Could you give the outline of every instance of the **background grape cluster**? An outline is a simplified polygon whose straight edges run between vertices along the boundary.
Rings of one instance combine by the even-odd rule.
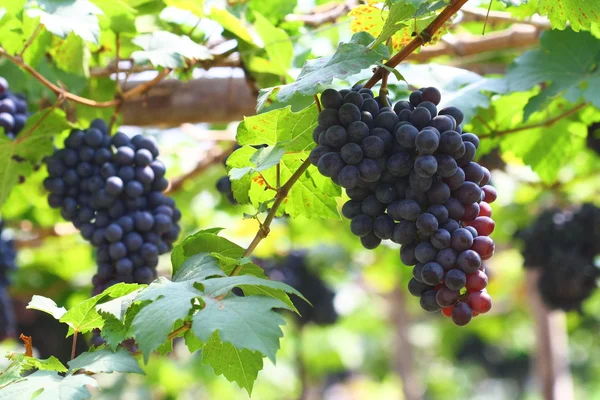
[[[591,124],[588,128],[588,132],[586,140],[587,147],[593,151],[598,155],[600,155],[600,122]]]
[[[336,293],[325,284],[318,274],[311,270],[309,261],[305,251],[297,251],[291,253],[282,259],[259,259],[255,260],[265,271],[266,274],[270,279],[282,282],[294,288],[304,295],[311,304],[295,296],[292,297],[292,302],[301,315],[294,314],[299,325],[303,326],[309,323],[314,323],[318,325],[328,325],[337,322],[338,315],[335,310],[333,301]]]
[[[169,252],[180,231],[178,224],[181,214],[174,201],[162,194],[169,184],[165,176],[165,166],[157,158],[159,151],[155,141],[137,134],[131,138],[120,132],[111,137],[104,121],[95,119],[87,130],[73,130],[65,140],[64,148],[57,150],[45,160],[49,176],[43,184],[50,193],[48,200],[51,207],[60,209],[63,218],[73,223],[80,231],[83,237],[97,247],[97,274],[93,277],[94,294],[98,294],[108,287],[119,282],[149,283],[155,279],[159,255]]]
[[[227,199],[230,204],[235,205],[239,204],[235,198],[232,189],[232,184],[230,179],[228,175],[225,175],[218,179],[216,185],[216,189]],[[232,153],[242,147],[239,143],[236,143],[232,150]],[[266,145],[257,145],[252,147],[256,148],[254,149],[258,149],[268,146]],[[229,156],[223,160],[223,165],[226,166],[226,163]]]
[[[532,225],[527,229],[519,233],[525,244],[522,251],[525,268],[537,268],[540,272],[538,285],[541,296],[547,306],[553,309],[572,310],[581,310],[582,302],[589,297],[597,285],[596,280],[600,274],[598,269],[594,264],[594,259],[600,252],[600,208],[590,204],[584,204],[579,209],[562,211],[557,209],[548,210],[540,214]]]
[[[0,219],[0,341],[10,337],[15,337],[16,322],[12,303],[8,291],[8,287],[10,283],[10,273],[16,269],[16,253],[13,242],[3,237],[2,233],[4,228],[4,223]]]
[[[388,98],[380,95],[376,100],[372,91],[359,85],[350,90],[326,89],[321,95],[322,110],[312,137],[317,144],[310,154],[310,160],[322,174],[344,188],[350,199],[342,208],[343,215],[351,220],[350,228],[366,249],[374,249],[384,240],[389,239],[401,245],[400,258],[405,265],[414,266],[413,277],[408,286],[410,293],[419,297],[422,308],[429,312],[441,311],[458,325],[466,325],[474,316],[491,310],[491,298],[486,291],[487,279],[482,261],[490,258],[494,251],[494,243],[489,237],[494,228],[490,205],[496,198],[496,191],[489,183],[491,176],[490,171],[473,161],[479,144],[478,136],[462,132],[463,113],[457,107],[447,107],[437,111],[442,96],[436,88],[428,87],[412,92],[408,101],[399,101],[392,108]]]
[[[14,139],[24,126],[28,116],[27,106],[27,102],[24,96],[12,93],[9,89],[9,85],[6,79],[0,76],[0,127],[10,139]]]

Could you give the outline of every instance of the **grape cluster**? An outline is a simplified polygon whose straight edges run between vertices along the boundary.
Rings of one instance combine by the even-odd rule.
[[[225,175],[218,180],[216,184],[216,189],[227,199],[229,203],[233,205],[237,205],[238,203],[233,194],[231,181],[228,175]],[[237,142],[233,149],[233,152],[241,147]],[[226,163],[229,156],[223,160],[223,165],[226,166]]]
[[[586,141],[588,148],[595,152],[596,154],[600,155],[600,122],[592,123],[588,128],[588,132]]]
[[[26,99],[21,95],[12,93],[9,89],[9,85],[5,78],[0,77],[0,127],[10,139],[14,139],[24,126],[28,116]]]
[[[95,119],[87,130],[73,130],[65,140],[65,147],[54,152],[46,161],[49,177],[45,179],[44,186],[50,193],[48,200],[51,207],[60,209],[63,218],[73,223],[80,231],[83,237],[97,247],[96,255],[98,268],[93,280],[95,294],[118,282],[150,283],[155,278],[159,255],[170,251],[180,232],[178,224],[181,214],[174,201],[163,194],[168,185],[164,164],[156,159],[159,153],[156,142],[139,134],[131,138],[120,132],[111,137],[104,121]]]
[[[301,251],[291,253],[282,260],[268,259],[270,260],[255,260],[264,269],[267,276],[271,279],[285,283],[302,293],[311,304],[307,303],[303,300],[295,296],[291,299],[293,303],[301,315],[296,314],[299,325],[302,326],[312,322],[318,325],[326,325],[336,323],[338,315],[334,307],[333,300],[336,294],[325,283],[319,276],[310,269],[307,258],[306,253]]]
[[[3,238],[1,234],[4,226],[2,221],[0,221],[0,341],[10,337],[15,337],[16,329],[16,322],[12,303],[8,293],[8,287],[10,284],[10,279],[9,274],[16,269],[16,253],[13,242],[14,241]]]
[[[389,239],[401,245],[400,258],[405,265],[414,266],[413,278],[408,284],[410,293],[420,297],[421,307],[430,312],[441,311],[458,325],[465,325],[476,315],[489,311],[492,301],[485,289],[488,280],[481,261],[491,258],[495,244],[489,237],[494,228],[490,205],[496,198],[496,191],[489,183],[491,176],[489,170],[473,161],[480,139],[472,133],[462,133],[463,113],[456,107],[437,108],[442,96],[436,88],[428,87],[412,92],[408,101],[400,101],[390,108],[388,99],[381,96],[376,100],[371,90],[356,86],[351,90],[326,89],[321,96],[322,110],[312,137],[317,144],[310,154],[310,160],[322,174],[344,188],[350,199],[342,208],[342,215],[351,220],[350,228],[366,249],[374,249],[384,240]]]
[[[596,280],[600,275],[599,270],[594,264],[594,259],[600,252],[600,209],[591,204],[584,204],[579,209],[563,211],[555,209],[548,210],[539,215],[532,225],[517,235],[525,242],[522,251],[525,268],[537,268],[541,272],[538,284],[540,294],[547,306],[553,309],[572,310],[580,310],[582,302],[591,295],[596,286]]]

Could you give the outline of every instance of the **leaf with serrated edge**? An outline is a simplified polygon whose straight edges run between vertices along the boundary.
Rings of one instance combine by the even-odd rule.
[[[40,370],[55,371],[63,373],[63,372],[67,372],[67,368],[55,357],[51,356],[47,359],[39,359],[32,357],[25,356],[23,359],[23,370],[37,369]]]
[[[152,301],[141,309],[133,320],[133,326],[136,340],[143,355],[146,363],[150,353],[164,343],[176,322],[183,320],[187,317],[192,307],[192,301],[200,297],[202,293],[195,289],[193,281],[173,282],[161,277],[154,282],[139,294],[136,300],[141,302]]]
[[[138,363],[132,355],[125,348],[119,348],[115,353],[109,349],[105,348],[92,352],[85,352],[81,354],[74,359],[68,362],[68,364],[72,373],[78,370],[83,369],[88,372],[95,373],[110,373],[115,372],[144,374]]]
[[[131,292],[124,296],[118,297],[113,300],[108,301],[103,303],[96,306],[97,311],[113,315],[116,318],[120,321],[123,321],[128,309],[135,299],[141,289],[141,288]]]
[[[98,44],[100,29],[97,14],[102,14],[102,10],[88,0],[71,0],[67,1],[45,0],[36,0],[41,9],[35,8],[27,10],[27,15],[33,18],[40,17],[40,22],[44,25],[47,30],[60,37],[64,38],[71,32],[73,32],[84,40]]]
[[[258,149],[255,152],[250,158],[250,162],[255,165],[253,167],[233,168],[229,171],[230,180],[237,180],[242,179],[246,174],[251,176],[256,172],[260,172],[275,166],[279,163],[285,152],[285,150],[282,144],[279,143],[274,146],[269,146]]]
[[[26,308],[41,311],[49,314],[53,316],[57,320],[61,318],[67,311],[64,307],[58,307],[56,303],[51,299],[38,295],[34,295],[29,303]]]
[[[318,110],[315,104],[296,113],[291,111],[291,107],[274,110],[254,116],[244,118],[244,120],[238,127],[236,138],[241,145],[257,145],[261,144],[274,145],[280,141],[287,152],[304,151],[310,149],[314,146],[312,139],[312,132],[317,125]]]
[[[191,280],[200,281],[212,276],[225,276],[225,274],[219,266],[215,257],[214,256],[203,253],[193,255],[184,261],[173,277],[173,281],[180,282]]]
[[[262,353],[245,349],[238,349],[230,343],[224,343],[219,340],[219,335],[215,332],[202,349],[202,362],[211,366],[217,375],[223,375],[229,382],[234,381],[242,388],[246,389],[249,395],[251,394],[254,382],[257,379],[258,373],[263,368]]]
[[[286,304],[274,298],[259,296],[241,297],[229,296],[221,300],[205,298],[205,307],[192,317],[192,330],[197,337],[204,341],[208,341],[215,331],[219,331],[221,341],[230,343],[238,349],[247,349],[260,352],[265,355],[275,364],[275,353],[279,348],[279,339],[283,334],[279,325],[285,324],[284,319],[273,308],[289,308]]]
[[[1,389],[0,398],[17,400],[31,399],[34,394],[41,390],[41,393],[34,398],[37,400],[84,400],[91,399],[91,395],[87,387],[97,388],[98,384],[96,380],[86,375],[78,375],[62,377],[56,371],[36,371],[24,379],[9,385]]]
[[[213,252],[220,253],[226,256],[238,258],[242,256],[245,250],[236,244],[224,238],[217,235],[220,230],[203,230],[190,235],[180,242],[173,250],[171,255],[171,259],[173,267],[173,273],[175,274],[185,260],[194,254]]]
[[[281,290],[285,292],[294,294],[308,302],[308,301],[302,294],[292,287],[282,282],[259,278],[251,275],[243,275],[239,276],[217,278],[206,280],[201,282],[204,287],[205,294],[213,297],[217,297],[226,294],[234,288],[242,285],[247,286],[256,286],[277,289]]]
[[[276,27],[260,13],[254,11],[255,20],[254,27],[264,43],[264,48],[270,61],[277,69],[279,75],[287,76],[287,71],[291,66],[293,58],[293,44],[285,30]]]

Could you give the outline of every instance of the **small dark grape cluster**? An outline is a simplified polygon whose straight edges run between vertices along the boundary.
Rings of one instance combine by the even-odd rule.
[[[9,139],[14,139],[23,128],[28,117],[27,102],[24,96],[12,93],[9,89],[9,85],[6,79],[0,76],[0,127]]]
[[[338,315],[335,310],[333,302],[335,294],[317,274],[310,269],[306,253],[301,251],[291,253],[282,260],[272,259],[255,260],[265,271],[266,275],[271,279],[285,283],[302,293],[311,304],[306,303],[305,301],[293,295],[292,301],[294,305],[298,310],[300,315],[295,314],[299,325],[303,326],[309,323],[313,323],[319,325],[328,325],[337,322]]]
[[[586,141],[587,147],[593,151],[598,155],[600,155],[600,122],[592,123],[588,128],[588,132]]]
[[[164,164],[155,158],[160,154],[155,140],[139,135],[130,138],[120,131],[111,137],[106,122],[95,119],[87,130],[73,130],[65,140],[65,147],[56,151],[45,160],[49,176],[43,184],[50,193],[48,200],[51,207],[60,209],[63,218],[73,223],[80,231],[83,237],[97,247],[96,255],[98,266],[97,274],[93,277],[94,295],[112,285],[121,282],[149,283],[155,279],[159,255],[169,252],[180,231],[178,224],[181,214],[173,199],[166,197],[163,192],[168,186]]]
[[[548,210],[540,214],[532,225],[517,235],[525,242],[522,251],[525,268],[537,268],[541,272],[538,283],[539,291],[542,298],[547,306],[553,309],[572,310],[581,310],[582,302],[589,297],[597,286],[596,281],[600,275],[600,271],[594,264],[595,257],[600,253],[600,209],[592,204],[584,204],[579,209],[562,211],[557,209]]]
[[[3,221],[0,221],[0,341],[10,337],[16,337],[16,321],[12,304],[8,291],[8,288],[11,282],[10,275],[16,268],[16,252],[13,241],[3,238],[1,234],[4,227]]]
[[[238,203],[234,196],[232,189],[232,184],[230,179],[228,175],[225,175],[218,180],[216,184],[216,189],[227,199],[229,203],[233,205],[237,205]],[[233,149],[233,152],[241,147],[237,142]],[[229,156],[223,160],[223,165],[226,166],[226,163]]]
[[[414,278],[408,283],[410,293],[419,297],[422,308],[429,312],[441,311],[458,325],[466,325],[473,316],[490,311],[491,299],[485,289],[487,280],[482,261],[490,258],[494,251],[494,242],[489,237],[495,226],[491,216],[490,203],[496,199],[496,190],[488,184],[491,178],[489,170],[474,161],[480,138],[471,133],[462,133],[463,114],[457,107],[447,107],[437,111],[442,96],[436,88],[428,87],[412,92],[408,101],[400,101],[390,108],[388,99],[378,95],[377,101],[371,90],[356,86],[351,90],[326,89],[321,96],[322,110],[312,137],[317,144],[310,154],[310,160],[322,174],[344,188],[350,199],[342,208],[342,215],[351,220],[350,228],[366,249],[374,249],[384,240],[389,239],[401,245],[400,258],[405,265],[414,266]]]

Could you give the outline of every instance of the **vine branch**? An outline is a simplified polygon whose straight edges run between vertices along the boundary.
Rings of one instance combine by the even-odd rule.
[[[416,35],[414,39],[409,43],[400,51],[384,64],[390,68],[394,68],[422,45],[429,41],[434,34],[455,14],[456,14],[468,0],[453,0],[423,31]],[[378,66],[374,74],[364,86],[366,88],[372,88],[378,81],[382,79],[387,69]]]
[[[587,103],[582,103],[556,116],[545,121],[540,122],[500,131],[493,132],[489,135],[479,137],[482,139],[489,138],[495,138],[518,132],[531,129],[550,126],[554,124],[560,120],[569,116],[577,112],[589,104]]]

